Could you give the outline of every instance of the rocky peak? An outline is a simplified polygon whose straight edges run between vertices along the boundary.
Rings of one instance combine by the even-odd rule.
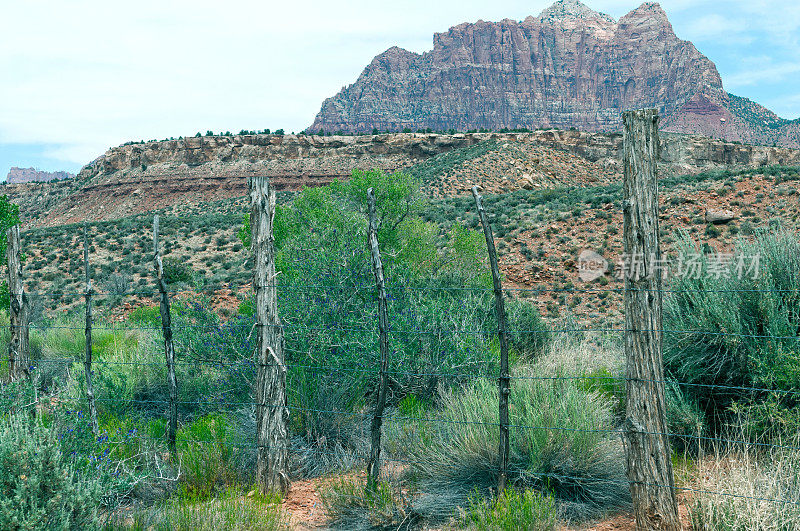
[[[674,32],[668,19],[667,14],[659,4],[655,2],[645,2],[621,18],[619,22],[620,26],[631,24],[645,25],[650,27],[667,26],[670,32]]]
[[[780,130],[760,126],[755,117],[767,110],[742,104],[733,110],[716,66],[688,41],[678,38],[660,4],[647,1],[617,21],[591,9],[578,0],[560,0],[539,15],[520,22],[509,19],[460,24],[434,36],[434,49],[419,55],[397,48],[387,50],[366,67],[357,81],[324,102],[310,130],[359,132],[412,129],[454,130],[557,127],[599,131],[619,131],[621,110],[628,108],[655,107],[661,112],[663,126],[674,132],[712,134],[735,140],[800,146],[800,123],[776,123]],[[729,111],[740,116],[738,121],[722,115]]]
[[[616,21],[608,15],[593,10],[578,0],[559,0],[551,6],[542,11],[536,20],[542,24],[562,25],[568,21],[602,21],[613,25]]]

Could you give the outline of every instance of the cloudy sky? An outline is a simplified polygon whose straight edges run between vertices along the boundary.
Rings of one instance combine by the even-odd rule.
[[[129,141],[192,135],[197,132],[271,128],[297,132],[310,125],[323,100],[354,80],[366,64],[376,55],[394,44],[420,53],[432,48],[432,34],[464,21],[514,19],[535,15],[553,2],[545,0],[487,2],[483,0],[406,0],[397,3],[371,0],[274,2],[269,1],[143,0],[128,2],[85,0],[2,0],[3,29],[0,35],[0,179],[11,165],[75,171],[110,147]],[[664,0],[661,4],[667,12],[678,36],[691,41],[718,66],[727,91],[754,99],[786,118],[800,117],[800,5],[794,0]],[[588,6],[618,18],[638,5],[637,1],[588,0]]]

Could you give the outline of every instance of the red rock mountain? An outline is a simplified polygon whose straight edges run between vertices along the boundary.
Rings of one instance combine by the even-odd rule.
[[[668,131],[694,133],[754,143],[800,147],[800,121],[783,120],[758,104],[726,93],[715,64],[697,50],[691,42],[677,38],[664,10],[656,3],[645,3],[618,20],[592,10],[576,0],[561,0],[537,16],[515,21],[463,23],[435,36],[433,50],[420,54],[394,47],[376,57],[353,84],[325,102],[308,132],[361,132],[412,129],[454,130],[552,127],[599,131],[618,131],[622,108],[657,107],[663,118],[662,127]]]

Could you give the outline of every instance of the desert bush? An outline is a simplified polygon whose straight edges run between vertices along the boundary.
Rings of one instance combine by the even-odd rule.
[[[98,512],[104,487],[93,477],[77,473],[75,466],[62,451],[55,433],[48,429],[37,420],[31,420],[26,412],[0,420],[0,528],[9,530],[34,529],[73,529],[92,528],[98,526]]]
[[[321,497],[328,514],[336,525],[343,529],[389,529],[406,530],[415,528],[419,515],[413,514],[409,501],[399,486],[384,480],[369,485],[361,478],[343,478],[334,481],[321,490]]]
[[[702,255],[700,275],[676,276],[669,287],[672,291],[665,301],[665,328],[671,331],[665,335],[664,359],[667,370],[679,381],[693,385],[685,390],[691,397],[705,405],[706,412],[715,418],[731,406],[732,402],[751,397],[746,391],[715,386],[751,386],[800,391],[800,353],[798,341],[800,328],[800,241],[790,232],[771,233],[762,231],[750,242],[742,240],[737,245],[735,254],[729,264],[717,274],[710,255]],[[739,263],[752,264],[749,257],[759,256],[755,274],[739,273]],[[697,252],[693,244],[685,238],[679,251],[687,255]]]
[[[546,531],[556,529],[557,521],[557,511],[553,498],[532,490],[518,491],[509,488],[496,498],[488,500],[484,499],[476,492],[470,500],[469,507],[464,516],[462,524],[466,528],[478,531],[513,531],[525,529],[531,531]]]
[[[544,489],[556,497],[561,515],[585,518],[629,503],[628,485],[625,479],[621,444],[607,431],[613,428],[610,404],[601,394],[581,390],[570,380],[525,378],[537,375],[531,372],[518,372],[513,381],[510,398],[511,452],[509,463],[509,482],[516,488]],[[390,452],[410,461],[410,471],[422,494],[415,502],[415,511],[432,518],[448,517],[455,506],[464,507],[475,488],[486,490],[496,485],[499,466],[498,446],[499,438],[496,384],[488,380],[480,380],[461,391],[443,391],[437,408],[422,423],[408,418],[390,420],[387,438]]]
[[[130,288],[130,277],[126,275],[116,273],[111,275],[106,282],[105,286],[109,293],[116,296],[121,296],[126,294]]]

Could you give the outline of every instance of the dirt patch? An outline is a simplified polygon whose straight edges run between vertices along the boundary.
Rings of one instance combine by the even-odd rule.
[[[634,516],[630,513],[622,513],[605,519],[577,526],[562,526],[559,531],[636,531],[636,526]],[[682,530],[690,530],[692,529],[689,511],[686,505],[687,500],[683,499],[679,499],[679,516]]]
[[[283,503],[283,508],[289,516],[292,528],[300,530],[323,529],[327,527],[327,519],[319,492],[320,487],[324,481],[318,478],[314,479],[296,481],[292,483],[290,492]]]

